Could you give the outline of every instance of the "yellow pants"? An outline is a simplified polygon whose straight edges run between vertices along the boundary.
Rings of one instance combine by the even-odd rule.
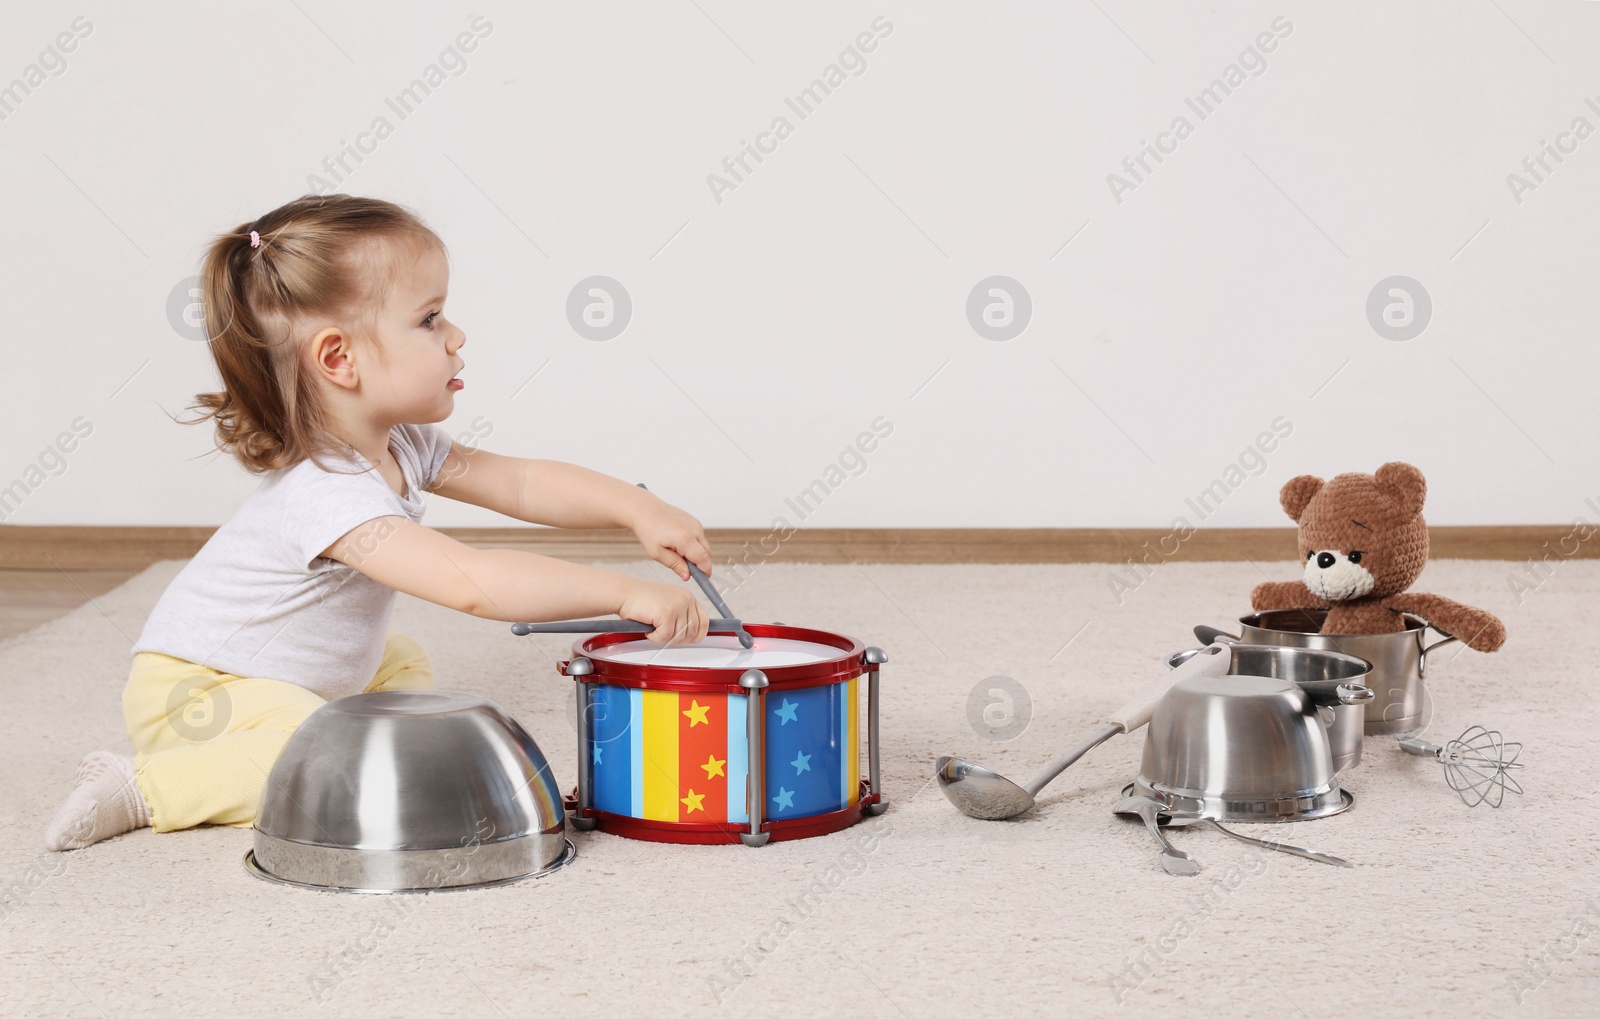
[[[235,676],[153,651],[136,654],[123,696],[125,723],[136,753],[136,779],[149,807],[154,832],[169,832],[205,823],[251,827],[270,769],[299,723],[327,701],[311,691],[283,681]],[[409,636],[389,634],[380,667],[365,691],[432,688],[432,665],[422,646]]]

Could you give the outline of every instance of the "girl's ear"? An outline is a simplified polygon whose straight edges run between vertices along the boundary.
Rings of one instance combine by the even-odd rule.
[[[308,353],[316,375],[341,388],[354,389],[358,381],[358,374],[354,360],[350,337],[337,327],[327,327],[315,335],[309,343]]]

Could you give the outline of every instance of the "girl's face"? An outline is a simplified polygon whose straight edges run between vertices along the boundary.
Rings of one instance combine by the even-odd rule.
[[[448,264],[442,251],[430,244],[414,262],[403,259],[397,280],[377,321],[382,354],[365,368],[362,378],[372,384],[368,392],[377,404],[373,410],[396,423],[433,423],[446,419],[454,409],[454,394],[464,386],[456,376],[464,369],[464,362],[456,353],[465,342],[465,333],[447,320],[442,312],[448,285]]]

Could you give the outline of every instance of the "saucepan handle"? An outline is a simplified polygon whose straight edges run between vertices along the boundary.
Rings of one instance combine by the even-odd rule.
[[[1193,632],[1202,645],[1209,645],[1215,643],[1240,643],[1243,638],[1201,623],[1193,628]]]
[[[1334,707],[1364,703],[1374,699],[1375,693],[1370,687],[1356,683],[1344,683],[1328,680],[1301,682],[1297,684],[1306,695],[1310,703],[1319,707]]]

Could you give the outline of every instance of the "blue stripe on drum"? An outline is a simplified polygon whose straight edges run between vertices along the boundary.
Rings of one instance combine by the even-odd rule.
[[[769,688],[766,695],[767,780],[765,814],[775,820],[808,816],[842,809],[848,800],[841,796],[841,770],[848,771],[840,736],[848,716],[835,684],[791,690]]]
[[[633,738],[638,729],[631,717],[628,689],[595,684],[586,685],[591,692],[591,705],[588,722],[593,755],[591,802],[595,808],[615,813],[628,814],[633,800],[633,761],[639,759]],[[597,760],[593,756],[598,751]]]
[[[643,801],[643,713],[642,690],[638,688],[628,688],[630,756],[630,801],[628,815],[637,818],[644,818]]]
[[[749,697],[729,694],[727,698],[727,797],[726,816],[729,822],[747,824],[749,820],[747,800],[748,758],[748,711]]]

